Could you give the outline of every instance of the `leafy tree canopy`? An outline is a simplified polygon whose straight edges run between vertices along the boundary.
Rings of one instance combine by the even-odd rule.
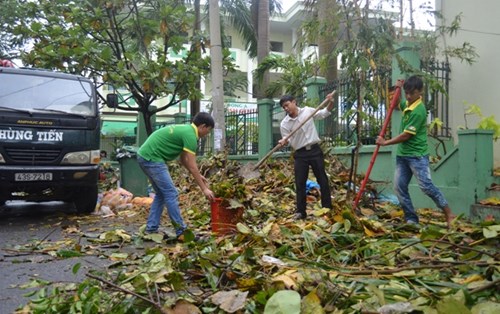
[[[28,65],[79,74],[94,78],[96,82],[126,89],[137,104],[137,107],[128,105],[125,98],[118,109],[143,112],[148,132],[152,130],[149,117],[153,114],[176,104],[183,99],[194,96],[200,98],[201,94],[195,83],[197,77],[208,74],[210,70],[209,58],[203,55],[206,38],[202,35],[189,36],[195,14],[182,1],[170,0],[37,0],[23,3],[19,15],[12,28],[12,33],[16,35],[18,40],[29,39],[32,45],[30,50],[22,54],[23,62]],[[161,100],[153,111],[149,106],[156,100]],[[232,66],[226,54],[225,65],[231,70]],[[105,101],[104,97],[100,94],[101,100]]]

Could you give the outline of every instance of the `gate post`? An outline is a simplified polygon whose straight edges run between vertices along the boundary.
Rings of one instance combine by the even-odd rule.
[[[458,136],[459,158],[459,186],[460,194],[457,198],[463,198],[452,209],[459,214],[469,214],[469,206],[477,203],[481,200],[487,198],[487,191],[493,181],[492,173],[493,167],[493,130],[472,129],[470,130],[461,130],[457,131]]]
[[[187,115],[186,113],[176,113],[175,112],[174,117],[175,124],[184,124],[186,123]]]
[[[323,86],[326,85],[327,81],[325,78],[318,76],[308,78],[305,84],[307,93],[307,100],[313,101],[318,107],[322,100],[320,93]],[[314,121],[315,126],[318,130],[319,134],[323,134],[324,132],[325,124],[331,122],[331,116],[326,119],[318,120]]]
[[[418,43],[414,42],[407,41],[403,41],[395,44],[395,51],[397,55],[409,64],[412,68],[416,69],[420,69],[420,57],[418,51]],[[401,132],[400,127],[401,120],[402,114],[400,110],[394,110],[392,114],[391,121],[391,137],[395,136]],[[407,74],[403,72],[399,66],[396,56],[392,58],[392,67],[391,80],[393,86],[398,79],[405,79]],[[393,163],[395,164],[397,145],[391,145]],[[401,99],[404,99],[405,95],[403,90],[401,90]]]
[[[274,104],[274,101],[271,99],[264,98],[257,101],[258,111],[258,149],[258,154],[260,160],[272,149],[272,112]]]
[[[325,84],[326,86],[327,81],[325,78],[318,76],[308,78],[305,84],[306,85],[307,93],[307,99],[310,100],[317,101],[318,105],[321,101],[320,96],[320,90]]]

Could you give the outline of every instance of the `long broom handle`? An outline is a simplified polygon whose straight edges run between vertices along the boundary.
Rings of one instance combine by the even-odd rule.
[[[376,159],[380,146],[381,145],[377,144],[371,158],[370,163],[357,195],[353,204],[353,208],[356,209],[363,193],[370,174]],[[396,90],[390,105],[388,113],[386,117],[382,128],[379,134],[380,137],[384,137],[386,129],[388,125],[393,111],[398,103],[399,98],[401,93],[401,87],[397,86]]]
[[[320,110],[326,107],[330,101],[329,99],[325,99],[314,111],[311,115],[308,116],[305,120],[300,123],[298,127],[291,131],[284,139],[286,141],[292,136],[307,122]],[[254,171],[258,169],[270,156],[280,148],[283,146],[279,144],[278,144],[270,151],[255,165],[253,169]],[[331,93],[333,93],[332,98],[334,94],[335,95],[336,91],[335,90]]]

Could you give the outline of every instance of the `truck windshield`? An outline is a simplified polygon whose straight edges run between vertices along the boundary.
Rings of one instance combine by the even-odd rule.
[[[41,111],[64,112],[86,116],[92,116],[96,115],[96,107],[93,100],[94,98],[92,86],[90,82],[83,80],[75,80],[56,77],[19,74],[9,74],[3,73],[0,77],[0,106],[4,108],[8,108],[31,111]]]

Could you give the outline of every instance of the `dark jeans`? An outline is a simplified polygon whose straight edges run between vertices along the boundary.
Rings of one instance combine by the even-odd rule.
[[[295,151],[294,158],[294,166],[295,176],[296,192],[297,212],[304,214],[306,213],[306,184],[309,172],[309,167],[311,167],[320,187],[321,195],[321,203],[323,208],[332,208],[331,195],[328,178],[326,174],[324,163],[324,155],[319,145],[316,144],[312,146],[310,150],[303,149]]]

